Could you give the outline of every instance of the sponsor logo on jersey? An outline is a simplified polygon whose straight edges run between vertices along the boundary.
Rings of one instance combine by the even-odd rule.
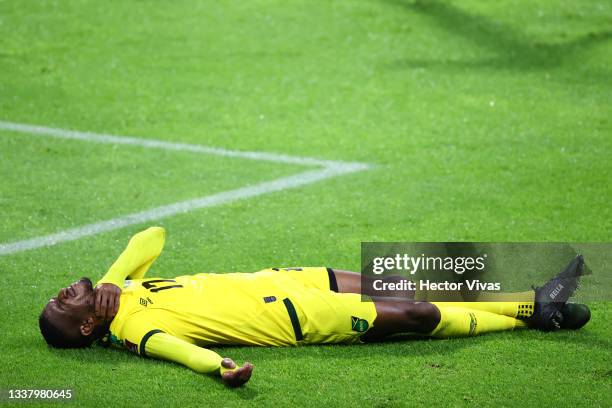
[[[145,307],[149,305],[149,304],[153,304],[153,302],[149,297],[143,298],[141,296],[140,300],[140,304]]]
[[[271,303],[276,301],[277,300],[275,296],[266,296],[268,297],[264,297],[263,299],[265,303]]]

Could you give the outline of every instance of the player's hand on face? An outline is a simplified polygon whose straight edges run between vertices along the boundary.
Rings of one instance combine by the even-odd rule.
[[[253,365],[247,362],[242,366],[235,370],[231,371],[227,371],[222,374],[222,380],[227,386],[232,387],[238,387],[246,383],[250,379],[253,369]],[[233,369],[237,367],[234,361],[228,358],[224,358],[221,363],[224,368]]]
[[[107,322],[112,320],[118,312],[121,292],[121,289],[116,285],[109,283],[102,283],[104,284],[97,285],[95,289],[95,315]]]

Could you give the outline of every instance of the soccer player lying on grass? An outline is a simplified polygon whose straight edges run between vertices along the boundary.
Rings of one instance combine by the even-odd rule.
[[[249,362],[240,367],[231,360],[203,347],[211,345],[238,345],[281,346],[328,343],[356,343],[381,340],[392,334],[410,332],[440,338],[475,335],[488,332],[526,328],[553,330],[564,328],[575,329],[583,326],[589,320],[590,312],[586,306],[566,302],[576,288],[583,266],[582,256],[576,257],[565,270],[543,286],[531,292],[533,298],[525,302],[500,302],[436,303],[376,299],[372,302],[363,301],[359,292],[361,285],[360,274],[326,268],[304,268],[268,269],[255,273],[199,274],[168,279],[145,279],[145,275],[162,250],[166,232],[160,227],[152,227],[134,236],[123,253],[93,289],[91,280],[84,278],[63,289],[49,301],[39,318],[40,330],[49,345],[62,348],[87,347],[97,340],[127,349],[142,356],[164,359],[180,363],[197,372],[221,374],[222,381],[229,386],[240,386],[250,379],[253,367]]]

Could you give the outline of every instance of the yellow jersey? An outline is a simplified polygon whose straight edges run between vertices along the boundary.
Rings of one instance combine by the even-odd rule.
[[[338,294],[334,275],[330,268],[302,268],[268,269],[253,273],[229,273],[223,274],[205,273],[167,278],[145,278],[146,273],[162,251],[165,240],[164,228],[153,227],[134,235],[126,248],[98,284],[111,283],[122,288],[119,311],[111,323],[106,341],[115,346],[122,347],[140,355],[171,360],[181,363],[199,372],[218,371],[221,359],[219,355],[203,348],[210,345],[255,345],[280,346],[319,343],[358,342],[361,334],[373,325],[376,314],[373,302],[362,302],[360,294]]]

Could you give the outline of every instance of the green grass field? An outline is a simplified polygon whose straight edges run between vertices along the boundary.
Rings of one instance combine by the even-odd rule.
[[[61,351],[47,349],[38,331],[37,315],[56,290],[81,276],[101,277],[133,233],[153,223],[168,229],[167,246],[151,273],[166,277],[205,271],[254,271],[270,266],[325,265],[358,271],[361,241],[539,241],[604,242],[612,239],[612,4],[604,1],[428,1],[374,0],[293,2],[260,0],[246,2],[0,1],[0,121],[220,147],[372,164],[370,169],[298,187],[130,226],[52,246],[0,256],[3,295],[0,388],[74,388],[77,406],[233,406],[247,403],[270,406],[612,406],[611,303],[594,303],[592,323],[578,332],[546,333],[527,331],[453,340],[396,342],[387,344],[274,349],[241,347],[215,350],[256,366],[252,381],[240,390],[228,390],[215,378],[198,375],[177,365],[143,359],[115,350]],[[0,129],[0,244],[24,240],[165,205],[300,173],[312,167],[146,148],[50,138]]]

